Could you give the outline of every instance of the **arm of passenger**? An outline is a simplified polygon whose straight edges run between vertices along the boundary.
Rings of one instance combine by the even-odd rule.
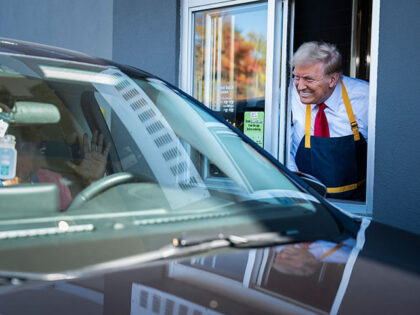
[[[52,183],[56,184],[59,189],[60,209],[60,210],[64,211],[68,207],[72,200],[72,198],[71,193],[69,188],[65,183],[63,177],[58,173],[45,169],[40,169],[36,171],[36,175],[40,183]]]

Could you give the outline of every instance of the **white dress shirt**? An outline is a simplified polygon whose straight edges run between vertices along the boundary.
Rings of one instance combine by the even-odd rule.
[[[343,76],[343,82],[348,94],[355,118],[358,124],[359,131],[367,142],[368,128],[369,89],[369,83],[365,81]],[[340,137],[353,134],[351,128],[349,119],[342,96],[341,83],[338,82],[331,96],[324,102],[327,106],[324,111],[328,121],[330,137]],[[295,156],[300,143],[305,134],[306,105],[301,102],[293,81],[290,89],[291,96],[292,122],[291,132],[290,155],[288,166],[291,171],[298,171],[295,161]],[[311,135],[313,135],[315,118],[319,107],[315,104],[311,104]]]
[[[335,248],[339,244],[331,242],[320,240],[310,243],[307,249],[308,253],[309,252],[319,261],[335,263],[346,263],[349,257],[352,250],[356,245],[356,240],[352,238],[348,238],[342,242],[343,246],[336,249],[330,252],[329,251]],[[277,253],[281,252],[284,248],[293,246],[294,247],[299,247],[303,245],[301,242],[296,244],[275,246],[275,252]],[[322,257],[326,254],[326,257]]]

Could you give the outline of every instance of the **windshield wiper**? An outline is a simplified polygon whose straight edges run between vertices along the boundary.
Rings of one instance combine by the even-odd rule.
[[[298,241],[296,235],[299,235],[299,231],[295,230],[291,230],[284,233],[274,232],[262,233],[242,236],[234,235],[226,235],[220,234],[214,237],[206,238],[173,238],[172,245],[176,248],[187,248],[207,244],[211,249],[223,247],[245,248],[269,246],[294,242]]]
[[[92,276],[106,272],[121,271],[141,266],[146,263],[164,260],[181,258],[200,253],[222,248],[230,247],[235,248],[247,248],[271,246],[301,241],[303,236],[296,230],[291,230],[284,233],[263,233],[243,236],[231,235],[226,236],[221,234],[214,237],[204,238],[177,238],[173,239],[172,243],[157,250],[141,254],[100,263],[76,269],[53,273],[21,272],[0,270],[0,279],[7,283],[16,284],[20,284],[29,280],[47,281],[68,280],[78,278],[85,276]]]

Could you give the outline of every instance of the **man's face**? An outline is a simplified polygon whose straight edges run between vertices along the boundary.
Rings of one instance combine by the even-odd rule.
[[[319,63],[306,65],[296,66],[293,71],[294,79],[294,83],[302,103],[307,104],[320,104],[329,98],[334,90],[339,78],[338,74],[328,75],[324,75],[324,66],[321,62]]]

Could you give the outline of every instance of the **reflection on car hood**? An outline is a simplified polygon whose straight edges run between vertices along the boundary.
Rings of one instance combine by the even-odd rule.
[[[376,313],[389,312],[416,313],[420,308],[418,293],[420,289],[420,272],[417,255],[410,254],[409,245],[418,245],[418,239],[407,233],[394,230],[373,222],[367,231],[365,247],[360,251],[360,236],[357,240],[350,238],[338,243],[319,241],[246,250],[229,250],[215,254],[149,264],[135,269],[111,273],[98,277],[27,286],[15,291],[11,285],[2,285],[0,297],[1,311],[9,314],[20,314],[29,309],[41,314],[57,313],[65,314],[223,314],[336,313]],[[402,244],[392,239],[405,240],[406,248],[392,244]],[[414,244],[406,243],[411,240]]]

